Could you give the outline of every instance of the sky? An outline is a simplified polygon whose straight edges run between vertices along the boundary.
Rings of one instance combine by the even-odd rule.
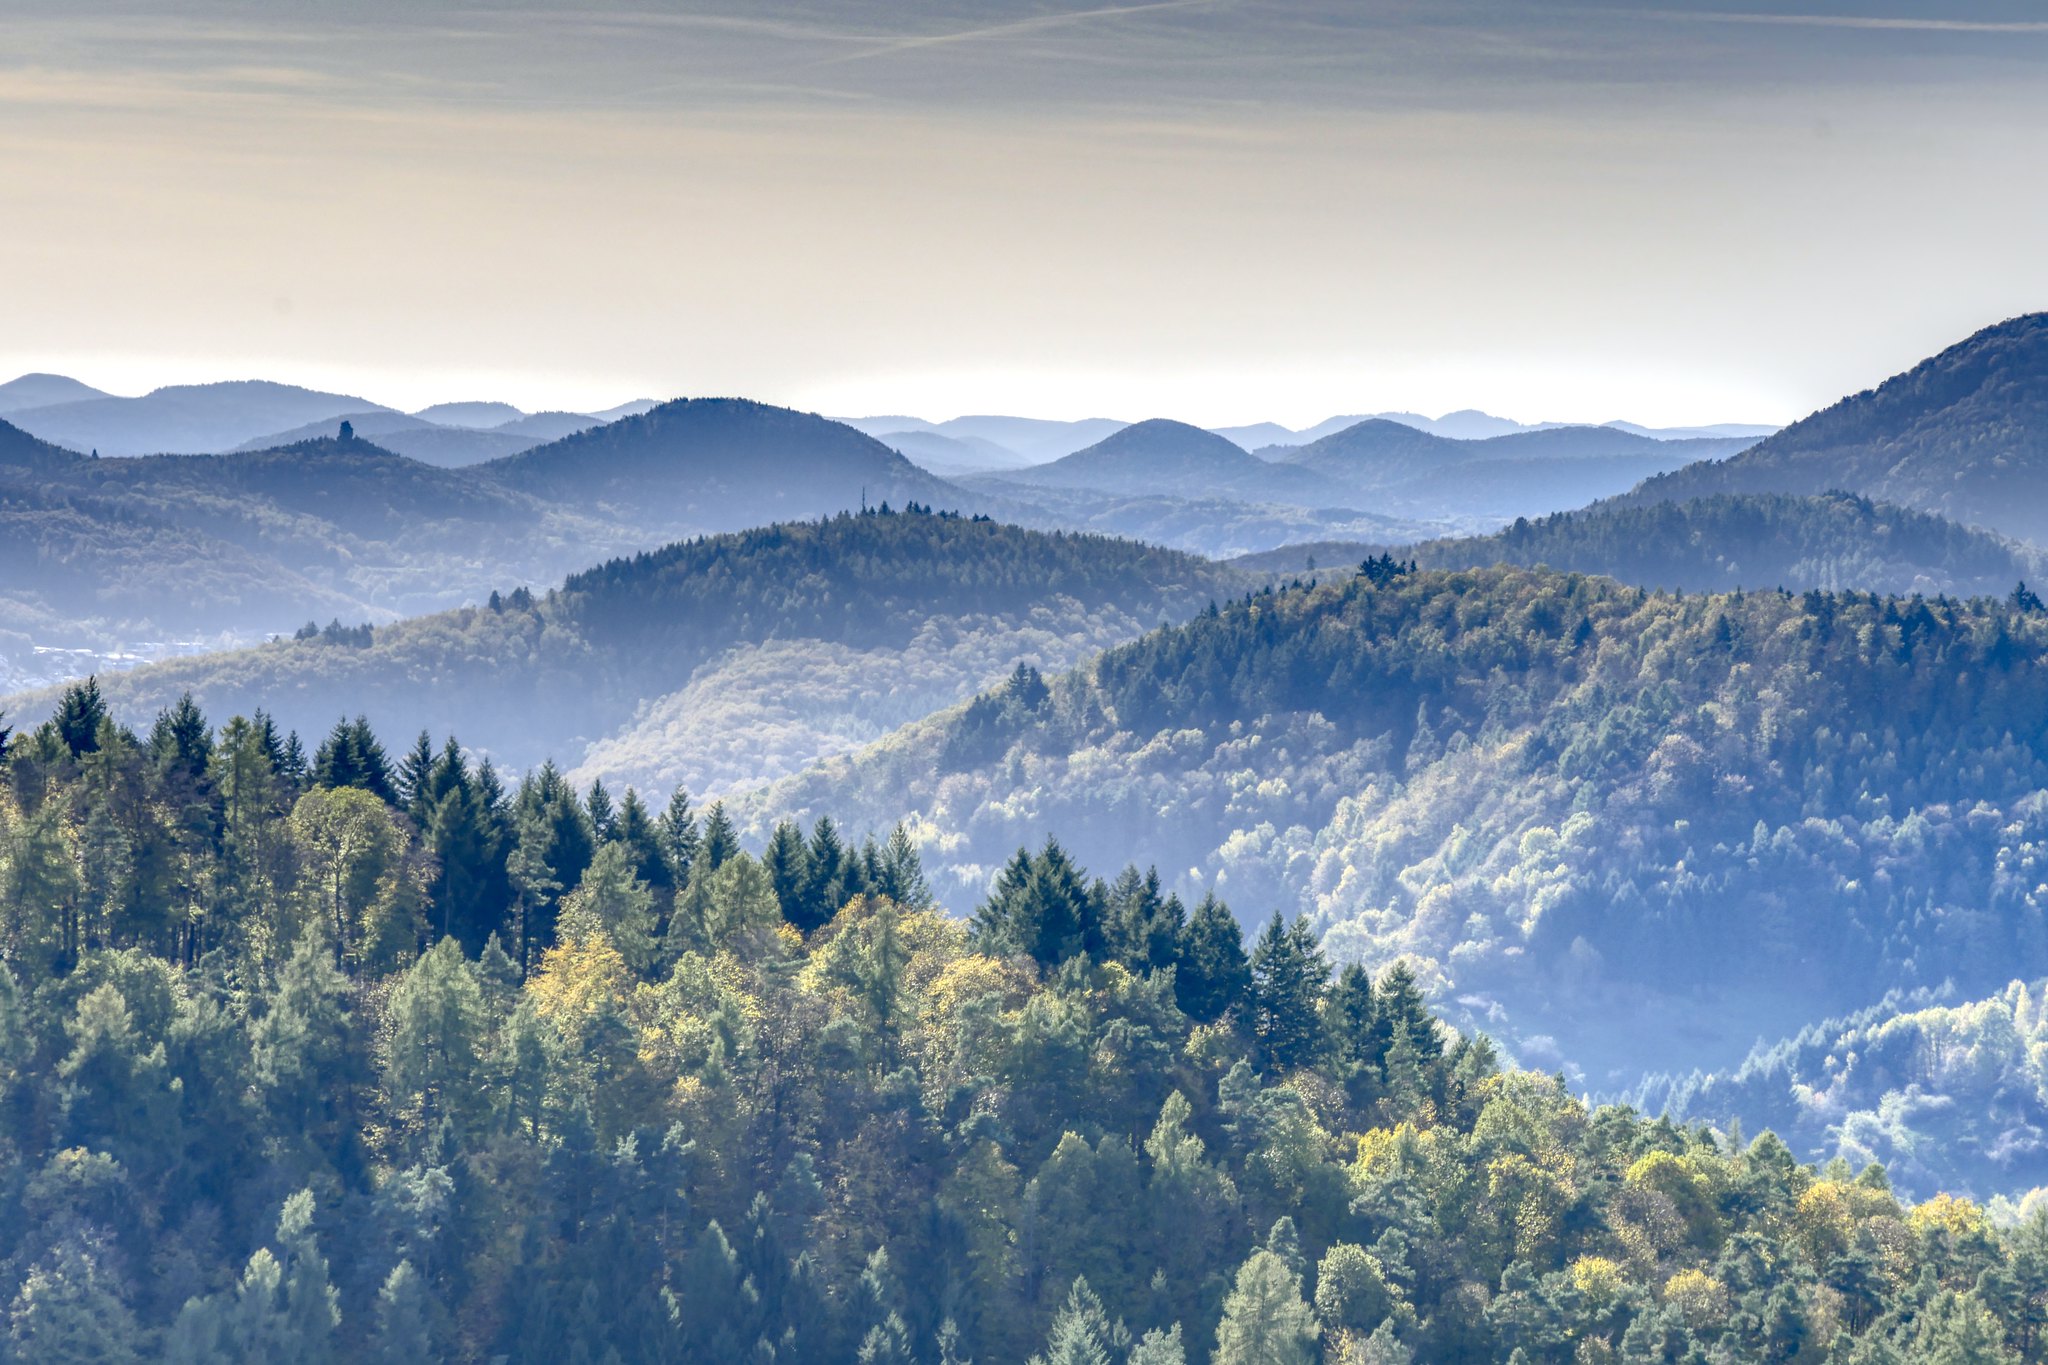
[[[603,4],[426,0],[9,0],[0,50],[0,374],[55,370],[114,391],[253,375],[341,390],[402,407],[470,397],[585,410],[637,397],[732,394],[843,414],[984,412],[1304,425],[1338,412],[1480,408],[1526,420],[1785,421],[1877,381],[1989,323],[2048,305],[2048,10],[1993,0],[1765,0],[1708,4],[1455,0],[1165,0],[1111,5],[935,0]]]

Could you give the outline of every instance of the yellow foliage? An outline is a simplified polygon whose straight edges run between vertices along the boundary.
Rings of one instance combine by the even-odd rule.
[[[991,995],[1001,996],[1006,1009],[1020,1002],[1029,990],[1030,982],[1015,964],[980,954],[970,953],[948,962],[933,979],[925,993],[919,1010],[920,1022],[928,1028],[950,1021],[964,1004]]]
[[[1351,1168],[1351,1177],[1354,1183],[1368,1182],[1394,1174],[1426,1157],[1429,1137],[1405,1120],[1392,1128],[1374,1128],[1358,1137],[1356,1155]]]
[[[1908,1215],[1908,1224],[1914,1232],[1922,1235],[1935,1230],[1945,1231],[1954,1239],[1988,1236],[1990,1231],[1988,1220],[1980,1207],[1971,1201],[1942,1193],[1912,1208]]]
[[[1821,1181],[1811,1186],[1800,1196],[1796,1208],[1794,1221],[1809,1258],[1819,1265],[1825,1265],[1848,1247],[1856,1217],[1843,1185],[1834,1181]]]
[[[1623,1268],[1610,1258],[1594,1255],[1580,1256],[1571,1264],[1570,1273],[1575,1286],[1595,1312],[1603,1310],[1615,1301],[1627,1282]]]
[[[1726,1287],[1719,1280],[1696,1268],[1689,1268],[1674,1274],[1664,1285],[1664,1300],[1677,1309],[1690,1327],[1698,1328],[1715,1325],[1725,1318],[1729,1307],[1729,1296]]]
[[[633,981],[622,956],[601,930],[593,930],[580,939],[569,940],[545,951],[539,969],[524,986],[539,1015],[572,1036],[603,1004],[622,1005]]]

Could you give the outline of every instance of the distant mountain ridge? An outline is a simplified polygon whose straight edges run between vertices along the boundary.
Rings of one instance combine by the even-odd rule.
[[[2048,545],[2048,313],[2035,313],[1988,327],[1873,389],[1853,395],[1786,428],[1733,458],[1689,466],[1647,481],[1628,496],[1645,504],[1720,493],[1815,493],[1837,488],[1947,516],[1957,521]]]
[[[95,450],[106,456],[211,453],[231,448],[255,434],[292,428],[350,413],[390,410],[364,399],[265,381],[232,381],[215,384],[166,386],[138,398],[98,397],[32,408],[12,414],[13,424],[44,440],[81,451]]]
[[[1185,497],[1228,495],[1255,502],[1283,502],[1307,506],[1344,506],[1346,489],[1310,470],[1282,468],[1261,460],[1224,438],[1192,425],[1165,419],[1152,419],[1124,427],[1094,445],[1050,463],[994,475],[1005,483],[1069,488],[1089,488],[1127,496],[1169,493]]]
[[[2039,582],[2048,576],[2048,555],[1933,515],[1840,492],[1809,496],[1773,494],[1727,495],[1643,506],[1612,500],[1534,520],[1519,520],[1496,534],[1406,544],[1337,542],[1296,545],[1233,560],[1247,570],[1280,575],[1346,571],[1367,558],[1389,553],[1429,569],[1483,568],[1503,564],[1601,574],[1635,586],[1689,591],[1851,589],[1901,594],[2004,597],[2021,581]]]

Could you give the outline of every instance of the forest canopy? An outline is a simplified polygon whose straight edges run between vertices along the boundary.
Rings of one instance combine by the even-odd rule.
[[[936,912],[912,839],[850,841],[830,820],[779,826],[758,854],[741,847],[723,808],[571,786],[546,766],[510,785],[451,743],[388,747],[365,721],[343,721],[309,749],[259,714],[214,726],[187,701],[131,734],[87,683],[7,747],[0,796],[0,1193],[7,1350],[18,1360],[620,1360],[1177,1362],[2019,1360],[2035,1351],[2048,1299],[2048,1217],[2004,1227],[1961,1198],[1902,1203],[1879,1168],[1802,1167],[1782,1143],[1587,1106],[1552,1077],[1503,1069],[1486,1039],[1445,1029],[1406,966],[1334,972],[1304,920],[1271,914],[1251,939],[1213,896],[1189,909],[1146,871],[1093,879],[1056,840],[1016,852],[967,922]]]

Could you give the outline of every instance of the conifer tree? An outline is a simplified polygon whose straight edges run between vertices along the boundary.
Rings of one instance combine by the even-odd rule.
[[[1225,1301],[1223,1319],[1219,1326],[1214,1365],[1314,1365],[1317,1358],[1316,1342],[1321,1332],[1313,1313],[1301,1296],[1300,1281],[1278,1254],[1263,1248],[1254,1251],[1237,1273],[1234,1286]]]
[[[1182,1010],[1191,1018],[1204,1023],[1214,1022],[1251,993],[1250,965],[1243,946],[1242,930],[1229,909],[1211,893],[1205,895],[1190,917],[1181,936],[1175,982],[1176,995]]]
[[[1290,926],[1277,911],[1258,941],[1250,961],[1252,1001],[1252,1030],[1268,1067],[1287,1071],[1313,1063],[1323,1044],[1322,1007],[1330,970],[1304,917],[1297,917]]]

